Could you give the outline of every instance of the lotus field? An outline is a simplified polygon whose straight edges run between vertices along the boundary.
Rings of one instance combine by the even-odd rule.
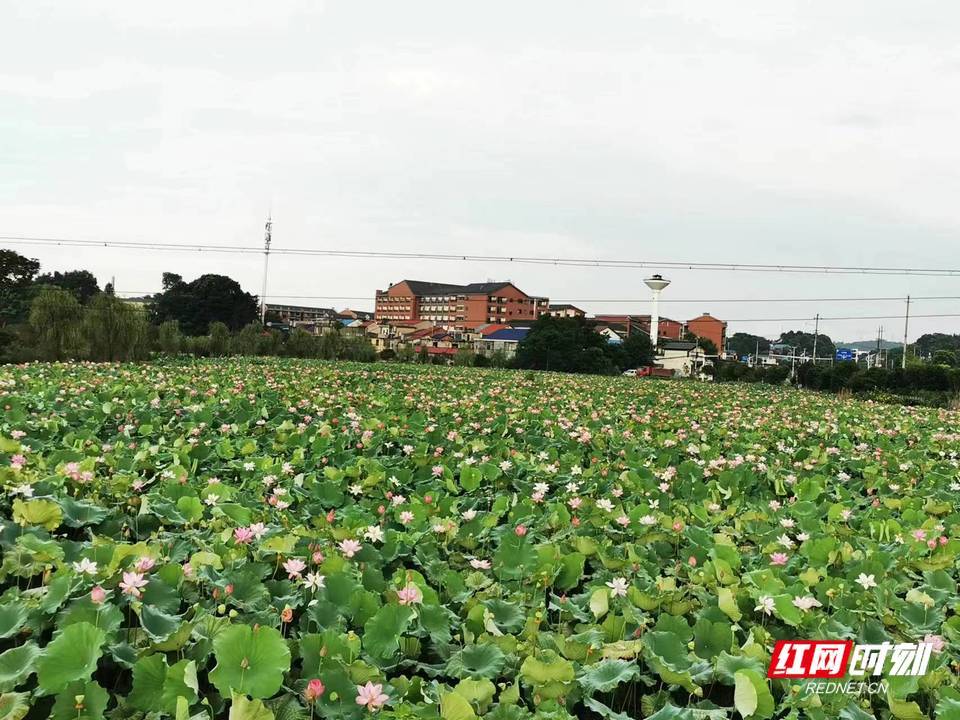
[[[0,718],[166,718],[186,719],[417,718],[516,720],[524,718],[891,718],[960,718],[958,591],[960,425],[952,412],[859,403],[784,389],[415,366],[224,360],[183,364],[6,366],[0,369],[0,477],[3,487],[0,582]],[[813,680],[767,680],[767,669],[776,640],[805,638],[930,644],[931,663],[920,677],[888,677],[880,693],[811,692]]]

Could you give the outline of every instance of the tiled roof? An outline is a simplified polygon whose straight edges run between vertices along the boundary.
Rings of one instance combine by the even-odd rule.
[[[498,282],[476,283],[462,285],[411,280],[404,280],[414,296],[464,294],[478,294],[494,292],[512,284],[509,282]]]

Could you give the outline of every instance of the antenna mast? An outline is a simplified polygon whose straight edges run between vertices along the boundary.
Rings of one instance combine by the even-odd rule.
[[[272,239],[272,215],[268,215],[268,219],[265,226],[264,255],[264,263],[263,278],[261,300],[261,325],[265,324],[266,302],[268,267],[269,256]]]

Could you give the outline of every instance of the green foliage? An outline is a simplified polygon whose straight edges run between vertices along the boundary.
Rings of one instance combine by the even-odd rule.
[[[582,318],[555,317],[550,315],[542,315],[532,326],[529,333],[519,342],[514,361],[515,366],[522,369],[547,370],[575,373],[592,373],[611,374],[618,369],[612,357],[619,357],[621,351],[616,346],[612,346]]]
[[[58,718],[131,717],[360,720],[371,717],[515,720],[587,718],[833,718],[956,716],[960,707],[958,591],[960,443],[947,412],[855,402],[780,386],[643,382],[618,377],[479,371],[470,368],[313,362],[291,358],[210,360],[166,357],[144,364],[35,364],[0,367],[5,411],[0,427],[0,479],[8,493],[0,530],[0,718],[33,715]],[[765,676],[771,646],[783,638],[850,638],[862,642],[916,642],[945,642],[921,678],[890,678],[890,694],[869,697],[869,707],[843,694],[816,696]],[[358,687],[369,684],[370,709],[357,703]],[[323,682],[322,695],[303,694],[311,679]]]
[[[81,305],[71,293],[56,287],[42,286],[30,306],[29,322],[35,336],[38,350],[44,359],[58,361],[79,356],[80,347],[80,325],[83,311]]]
[[[176,355],[181,352],[184,346],[184,340],[179,327],[179,322],[176,320],[167,320],[160,324],[158,331],[158,345],[162,353],[170,355]]]
[[[37,260],[27,258],[12,250],[0,248],[0,327],[10,324],[24,322],[29,312],[31,301],[31,284],[41,265]]]
[[[95,276],[87,270],[76,270],[62,273],[58,271],[37,276],[34,282],[39,286],[45,285],[57,287],[71,293],[80,304],[84,304],[101,291]]]
[[[99,293],[90,301],[84,313],[82,331],[88,350],[89,357],[95,360],[115,361],[136,359],[145,355],[148,323],[145,312],[137,306],[105,293]]]
[[[221,322],[231,331],[235,331],[259,318],[259,304],[255,297],[243,291],[237,282],[226,276],[213,274],[203,275],[189,283],[184,282],[180,276],[164,272],[163,292],[154,297],[153,306],[155,322],[161,323],[167,320],[177,320],[183,333],[193,336],[202,335],[211,330],[212,323]],[[222,349],[218,354],[224,354]]]

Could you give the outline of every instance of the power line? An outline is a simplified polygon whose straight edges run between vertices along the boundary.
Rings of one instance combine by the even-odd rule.
[[[960,277],[960,269],[814,265],[745,263],[719,263],[639,260],[509,256],[414,252],[335,250],[284,248],[274,248],[270,251],[277,254],[312,256],[491,262],[580,267],[677,269],[752,272],[773,272],[829,274],[892,275],[910,275]],[[139,250],[257,254],[264,251],[259,248],[244,246],[148,242],[83,240],[79,239],[0,235],[0,240],[16,244],[55,244],[61,246],[122,248]]]
[[[905,302],[905,296],[886,296],[884,297],[837,297],[815,298],[735,298],[695,299],[685,298],[661,300],[662,303],[691,303],[696,304],[778,302],[784,303],[829,302]],[[587,303],[650,303],[650,298],[614,299],[606,298],[574,299],[562,298],[551,298],[552,304]],[[267,299],[303,299],[326,300],[372,300],[376,298],[369,296],[289,295],[284,294],[266,295]],[[919,300],[960,300],[960,296],[911,296],[911,302]],[[159,294],[160,291],[134,291],[118,291],[117,294],[130,295],[148,295]]]

